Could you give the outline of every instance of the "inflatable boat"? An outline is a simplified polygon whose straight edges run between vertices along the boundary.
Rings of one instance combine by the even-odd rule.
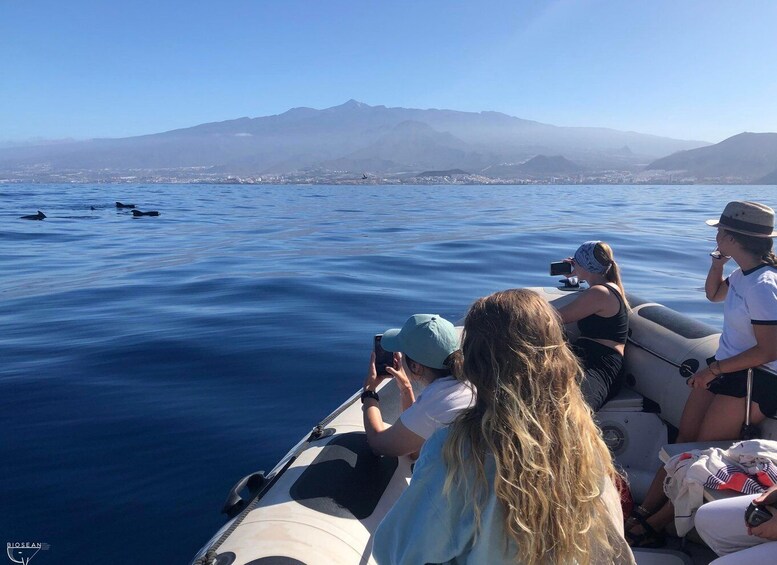
[[[371,556],[373,531],[410,481],[413,462],[405,457],[378,457],[370,451],[363,428],[359,390],[297,443],[269,473],[258,472],[241,479],[229,492],[223,511],[229,518],[225,525],[209,540],[191,561],[191,565],[298,565],[375,563]],[[719,331],[661,305],[628,296],[632,309],[625,357],[626,387],[595,415],[618,466],[626,472],[634,499],[640,502],[660,464],[659,453],[674,435],[689,391],[685,381],[717,350]],[[634,550],[638,564],[707,564],[714,554],[689,542],[685,553],[669,550]],[[389,424],[395,422],[401,411],[398,389],[390,378],[379,388],[383,418]],[[575,289],[534,288],[558,308],[574,298]],[[777,420],[768,420],[761,425],[761,436],[767,439],[777,439]],[[575,327],[569,326],[570,337],[574,337]]]

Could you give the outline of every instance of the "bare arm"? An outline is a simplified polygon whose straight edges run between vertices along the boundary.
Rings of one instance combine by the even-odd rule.
[[[772,361],[777,360],[777,325],[769,325],[753,324],[752,328],[757,342],[755,346],[737,355],[719,362],[720,370],[725,373],[732,372],[758,366]]]
[[[770,520],[756,527],[748,527],[748,533],[769,540],[777,540],[777,513]],[[753,503],[758,504],[764,504],[772,506],[774,511],[774,505],[777,504],[777,485],[771,487],[765,492],[753,499]]]
[[[383,421],[378,402],[373,399],[366,398],[363,407],[365,430],[368,442],[374,452],[382,455],[393,456],[399,456],[408,455],[419,451],[424,443],[424,439],[408,429],[399,420],[393,425],[387,428]]]
[[[771,325],[753,324],[753,330],[757,342],[755,346],[727,359],[713,363],[714,368],[716,373],[729,373],[759,366],[777,359],[777,325]],[[708,384],[717,376],[711,367],[705,367],[694,374],[689,381],[689,385],[695,388],[707,388]]]
[[[590,288],[582,292],[570,303],[558,309],[558,312],[564,324],[575,322],[593,314],[603,314],[609,305],[610,291],[598,285]]]
[[[728,291],[728,287],[723,276],[723,266],[729,260],[725,256],[718,259],[712,257],[711,264],[705,282],[705,293],[708,300],[712,302],[720,302],[724,300]]]
[[[397,456],[412,454],[419,451],[425,440],[408,429],[399,420],[392,426],[388,426],[384,423],[378,401],[365,397],[363,405],[363,421],[368,443],[374,452],[382,455]],[[398,384],[403,411],[414,403],[414,398],[412,387],[403,370],[399,371],[389,368],[393,375],[399,375]],[[364,383],[364,389],[375,391],[384,377],[378,376],[375,366],[375,355],[373,351],[371,358],[368,374]],[[404,383],[399,382],[404,379]]]

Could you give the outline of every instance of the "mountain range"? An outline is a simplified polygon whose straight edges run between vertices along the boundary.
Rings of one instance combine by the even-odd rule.
[[[6,172],[34,168],[47,171],[110,170],[118,171],[145,170],[204,169],[214,173],[241,175],[280,175],[304,171],[388,174],[437,170],[462,169],[477,174],[545,174],[609,169],[638,170],[657,159],[682,151],[687,152],[710,145],[704,141],[682,140],[603,128],[561,127],[523,119],[496,112],[465,112],[449,110],[392,108],[366,105],[351,99],[344,104],[326,109],[294,108],[282,114],[255,118],[242,118],[142,136],[60,143],[51,145],[0,148],[0,171]],[[539,161],[529,161],[542,155]]]
[[[651,170],[675,171],[687,175],[691,175],[701,180],[706,178],[719,179],[744,179],[757,184],[777,184],[777,133],[754,133],[746,132],[731,137],[715,145],[689,150],[681,151],[653,162],[647,168]]]

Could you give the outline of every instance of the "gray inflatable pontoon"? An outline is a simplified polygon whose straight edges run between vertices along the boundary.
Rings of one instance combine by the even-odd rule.
[[[404,490],[411,478],[411,460],[404,458],[374,456],[366,442],[358,391],[303,438],[269,473],[255,473],[240,480],[229,494],[223,512],[229,516],[228,522],[208,541],[192,560],[191,565],[302,565],[375,563],[371,557],[372,535],[382,518]],[[689,391],[685,380],[716,352],[719,331],[665,307],[629,296],[632,308],[625,360],[627,387],[597,413],[597,419],[618,465],[627,473],[635,501],[641,501],[660,463],[658,455],[662,447],[669,442],[670,430],[677,427]],[[689,555],[672,550],[639,550],[634,553],[640,565],[706,564],[714,555],[705,548],[686,543]],[[388,424],[395,422],[401,411],[397,386],[389,379],[380,388],[382,414]],[[537,290],[558,307],[572,299],[575,290],[543,288]],[[777,420],[769,420],[760,426],[765,439],[777,439]]]

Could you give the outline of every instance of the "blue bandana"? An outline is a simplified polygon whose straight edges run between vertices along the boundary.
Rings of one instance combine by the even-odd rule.
[[[576,263],[589,272],[599,274],[605,274],[611,265],[603,265],[595,258],[594,250],[599,241],[587,241],[578,248],[574,255],[574,259]]]

